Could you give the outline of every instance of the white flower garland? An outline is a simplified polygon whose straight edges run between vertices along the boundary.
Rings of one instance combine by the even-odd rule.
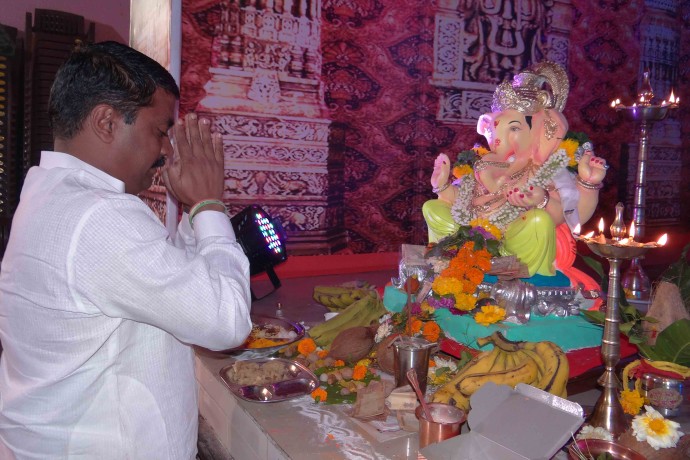
[[[460,225],[469,225],[470,221],[477,217],[472,212],[472,199],[475,186],[476,180],[473,174],[467,174],[463,178],[458,187],[458,192],[457,197],[451,209],[451,213],[456,223]],[[560,149],[548,157],[546,161],[525,184],[525,187],[534,186],[545,188],[556,174],[559,171],[567,166],[569,162],[569,158],[565,149]],[[494,211],[488,218],[489,222],[496,226],[503,232],[510,223],[517,219],[525,209],[506,202]]]

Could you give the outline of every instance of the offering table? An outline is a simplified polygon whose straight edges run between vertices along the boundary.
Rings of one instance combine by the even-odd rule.
[[[199,350],[196,359],[196,371],[199,384],[199,405],[201,414],[211,426],[220,442],[236,460],[249,459],[268,459],[272,460],[317,458],[340,459],[372,458],[381,459],[417,459],[418,443],[417,433],[401,432],[373,434],[343,412],[342,406],[315,404],[310,395],[276,403],[263,403],[244,401],[229,392],[219,377],[219,370],[231,362],[231,358]]]

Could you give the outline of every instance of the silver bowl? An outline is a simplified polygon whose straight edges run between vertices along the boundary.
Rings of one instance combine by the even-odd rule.
[[[297,336],[278,345],[259,348],[251,348],[243,346],[225,350],[220,353],[222,353],[234,356],[237,359],[252,359],[268,357],[284,347],[300,340],[305,336],[305,328],[298,323],[282,318],[255,314],[251,314],[252,325],[261,327],[270,325],[282,327],[284,330],[294,332]]]

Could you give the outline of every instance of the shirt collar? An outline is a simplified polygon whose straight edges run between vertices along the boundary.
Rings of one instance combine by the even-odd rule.
[[[123,194],[125,190],[125,184],[120,180],[89,164],[69,154],[60,152],[50,151],[41,151],[41,158],[39,166],[46,169],[59,168],[70,168],[83,170],[88,173],[107,183],[110,187]]]

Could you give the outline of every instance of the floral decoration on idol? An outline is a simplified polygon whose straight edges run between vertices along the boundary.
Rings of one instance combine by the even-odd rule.
[[[502,235],[497,227],[485,219],[473,219],[468,226],[460,226],[457,232],[428,247],[426,258],[431,267],[432,277],[431,293],[422,304],[428,304],[432,309],[443,308],[448,309],[454,314],[472,314],[476,322],[485,326],[504,320],[506,311],[497,305],[487,304],[477,304],[483,296],[478,289],[485,275],[491,268],[491,258],[499,256],[499,248]]]

